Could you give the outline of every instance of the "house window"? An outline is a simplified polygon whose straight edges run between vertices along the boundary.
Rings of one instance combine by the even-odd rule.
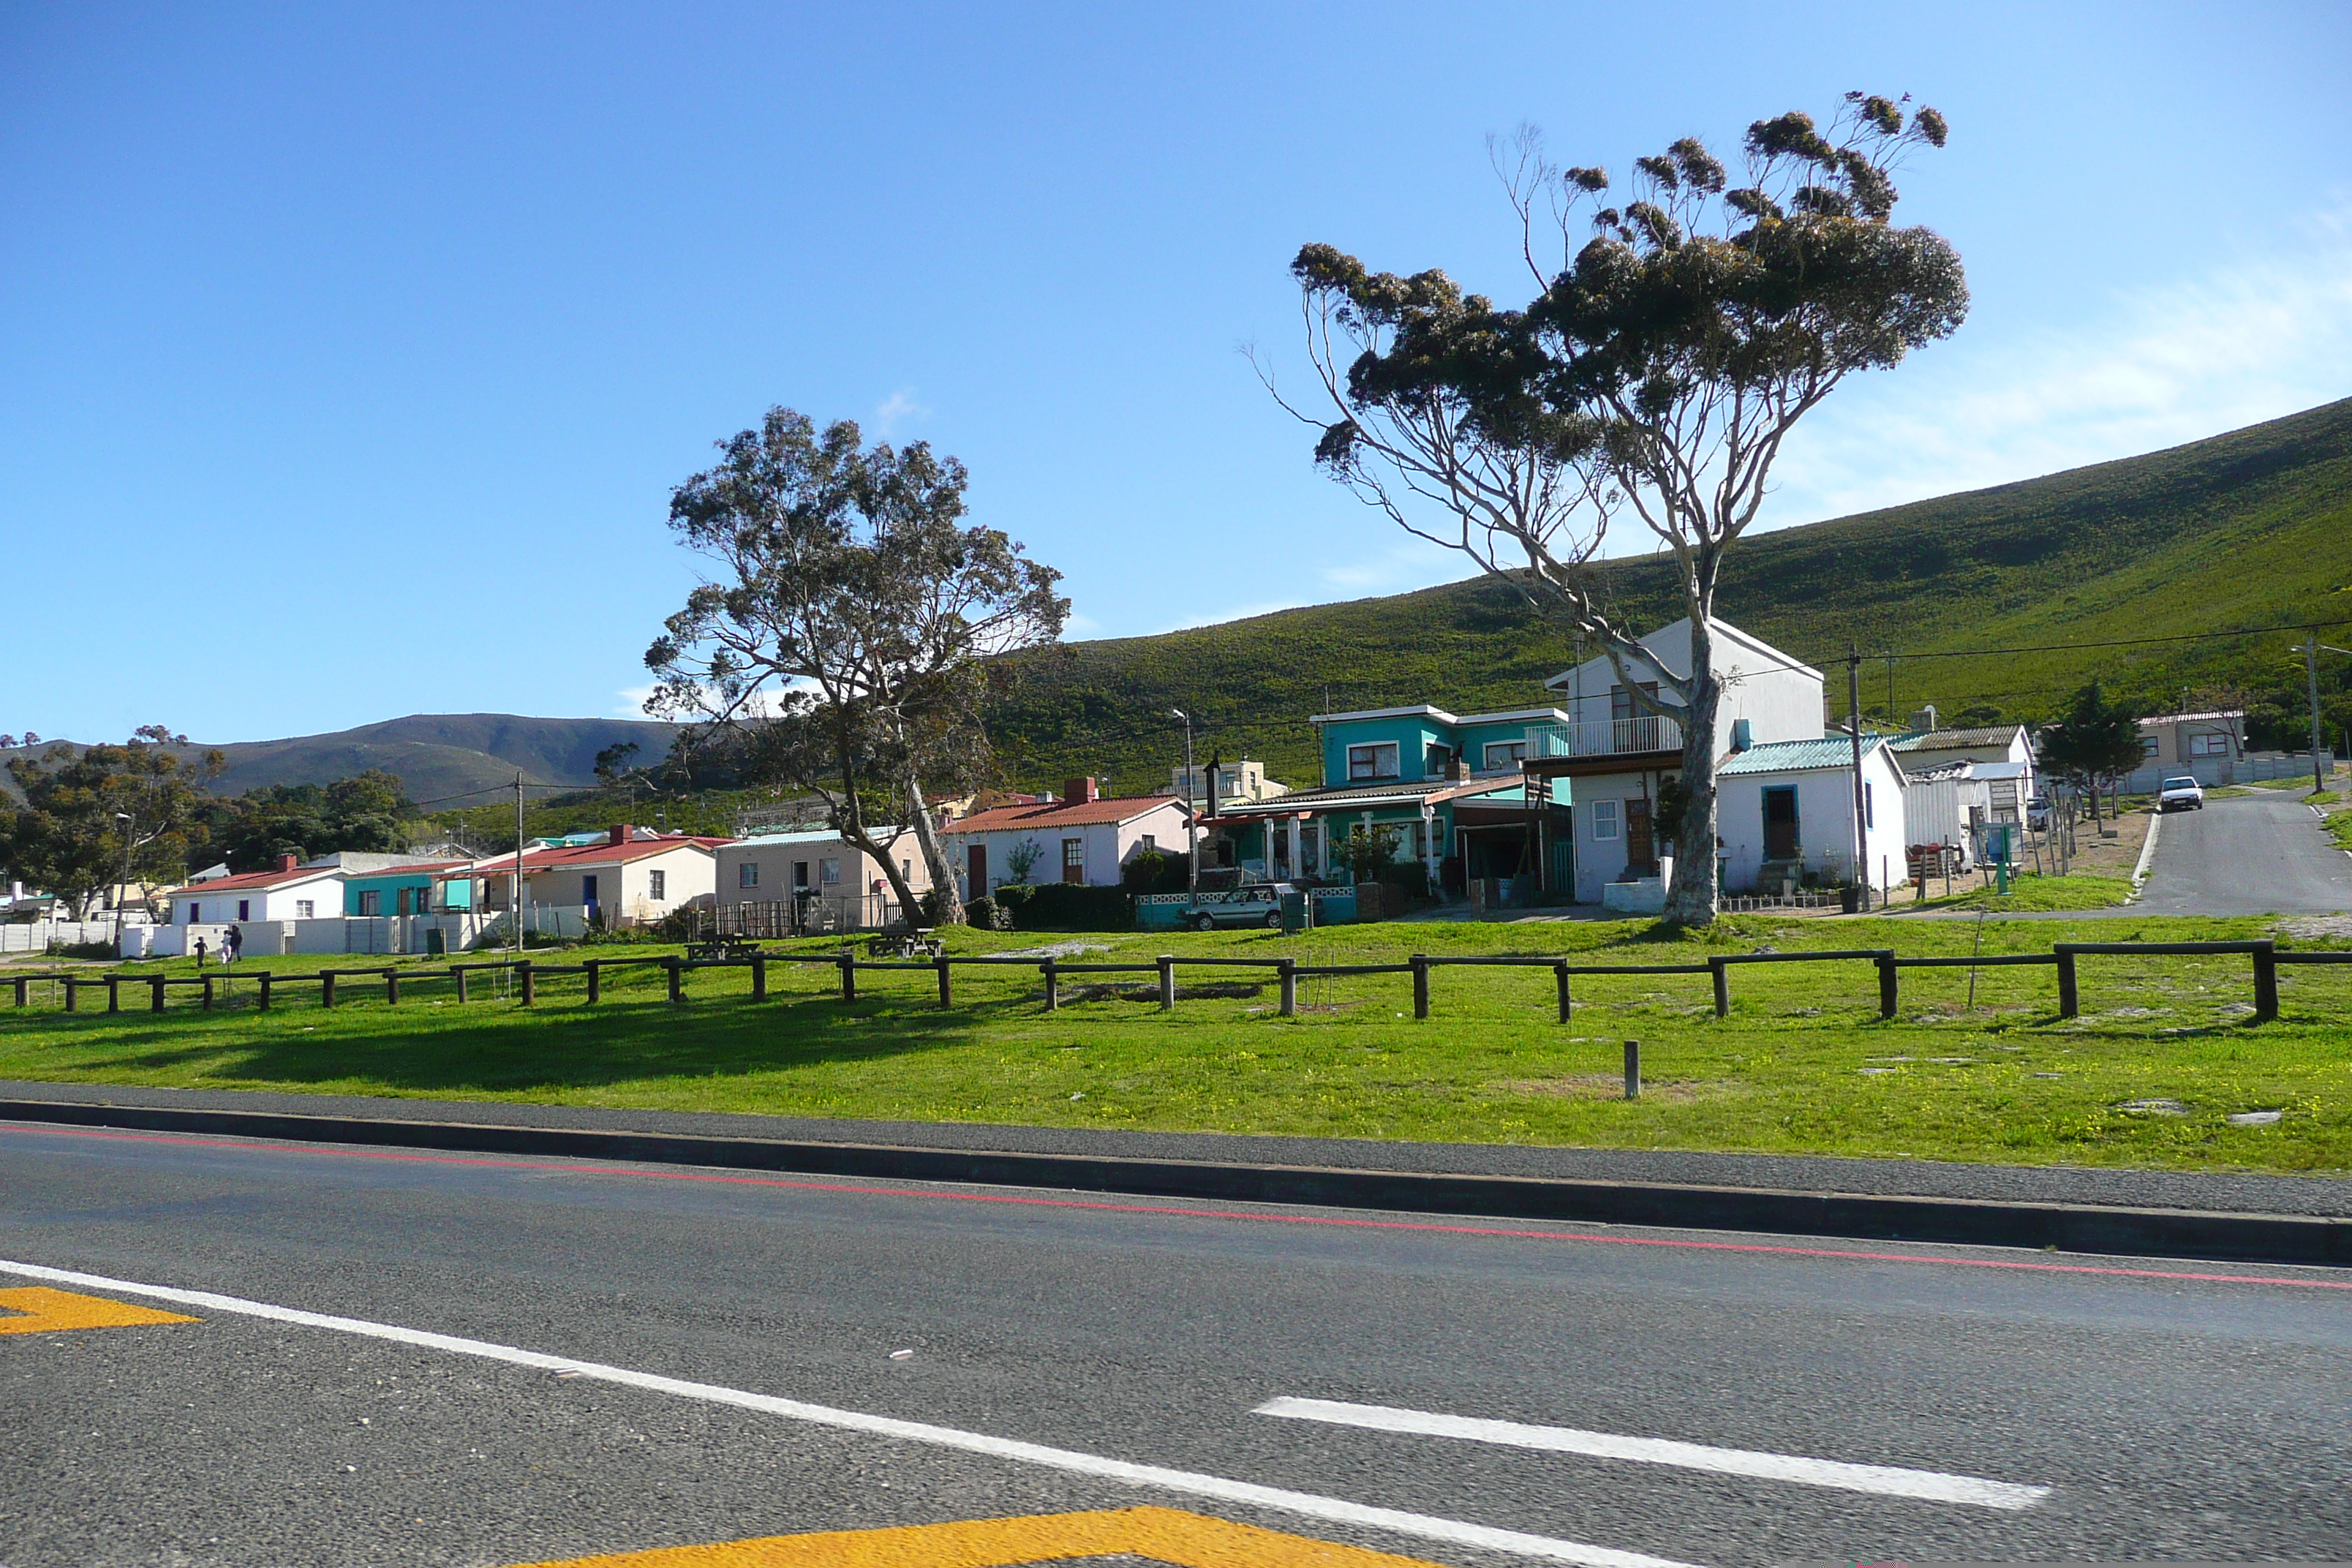
[[[1347,752],[1349,779],[1352,782],[1396,778],[1400,776],[1399,746],[1393,742],[1349,746]]]
[[[315,918],[315,901],[307,900],[296,900],[296,919],[300,920],[308,920]]]
[[[186,923],[192,925],[199,921],[201,904],[191,902],[185,906],[186,917]]]
[[[793,886],[797,889],[805,889],[810,886],[810,862],[794,862],[793,867]]]
[[[836,858],[829,858],[820,861],[820,876],[822,883],[825,885],[837,885],[840,881],[840,861]]]
[[[2144,735],[2141,739],[2145,756],[2153,759],[2158,756],[2160,747],[2159,737],[2153,735]]]
[[[1528,748],[1525,740],[1486,742],[1484,749],[1485,770],[1491,772],[1515,768],[1526,759]]]
[[[2189,757],[2225,757],[2231,754],[2231,737],[2226,733],[2207,732],[2192,734],[2189,738]]]
[[[1147,834],[1140,836],[1139,846],[1141,851],[1148,853],[1156,852],[1156,835]]]
[[[1640,706],[1633,693],[1622,686],[1612,686],[1611,692],[1612,721],[1624,721],[1650,715],[1654,710]],[[1659,683],[1654,681],[1637,682],[1643,696],[1654,701],[1659,690]]]
[[[648,896],[655,900],[666,900],[666,871],[658,869],[648,870]]]
[[[1604,798],[1593,801],[1591,805],[1591,837],[1595,842],[1616,841],[1620,837],[1619,801]]]
[[[1864,812],[1865,831],[1874,830],[1874,785],[1871,781],[1864,781]]]
[[[359,914],[362,917],[374,917],[382,914],[382,898],[380,890],[365,890],[359,894]]]
[[[759,868],[757,862],[747,862],[739,865],[739,887],[742,889],[756,889],[759,885]]]
[[[902,879],[911,881],[911,858],[902,858],[900,864],[901,874]]]
[[[241,900],[237,904],[237,920],[242,921],[249,919],[249,900]]]

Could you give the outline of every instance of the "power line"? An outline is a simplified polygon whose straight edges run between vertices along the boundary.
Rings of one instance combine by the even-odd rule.
[[[1865,656],[1869,658],[1906,658],[1995,657],[2024,653],[2058,652],[2244,637],[2284,632],[2314,633],[2352,624],[2352,617],[2338,620],[2241,628],[2146,637],[2009,647],[1931,651],[1889,651]]]

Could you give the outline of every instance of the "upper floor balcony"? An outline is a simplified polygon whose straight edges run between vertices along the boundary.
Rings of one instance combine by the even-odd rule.
[[[1528,725],[1526,731],[1526,761],[1531,763],[1591,763],[1596,773],[1609,771],[1612,763],[1632,767],[1638,763],[1652,763],[1660,753],[1680,754],[1684,742],[1683,729],[1676,718],[1657,714],[1644,714],[1622,719]],[[1556,766],[1549,771],[1566,772],[1578,770]]]

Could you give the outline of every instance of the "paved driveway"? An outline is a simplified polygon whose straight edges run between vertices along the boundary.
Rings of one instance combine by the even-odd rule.
[[[2334,913],[2352,910],[2352,858],[2332,846],[2312,813],[2292,792],[2265,790],[2242,797],[2212,800],[2203,811],[2177,812],[2165,818],[2144,896],[2135,912],[2187,915]]]

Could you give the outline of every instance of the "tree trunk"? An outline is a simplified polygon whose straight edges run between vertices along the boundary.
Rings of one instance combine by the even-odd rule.
[[[934,894],[938,924],[944,925],[965,923],[964,910],[954,871],[940,842],[916,768],[910,759],[904,769],[902,786],[908,808],[908,821],[924,858]]]
[[[886,847],[873,838],[865,823],[856,763],[845,748],[840,760],[844,795],[838,815],[842,819],[839,829],[843,837],[879,864],[910,930],[919,924],[919,906],[894,853],[897,839]]]
[[[1713,673],[1711,635],[1705,615],[1693,614],[1689,689],[1682,718],[1685,734],[1681,780],[1685,795],[1685,815],[1676,841],[1674,872],[1665,904],[1665,921],[1679,925],[1703,928],[1712,923],[1719,910],[1716,849],[1718,832],[1718,807],[1716,774],[1715,733],[1722,686]]]

